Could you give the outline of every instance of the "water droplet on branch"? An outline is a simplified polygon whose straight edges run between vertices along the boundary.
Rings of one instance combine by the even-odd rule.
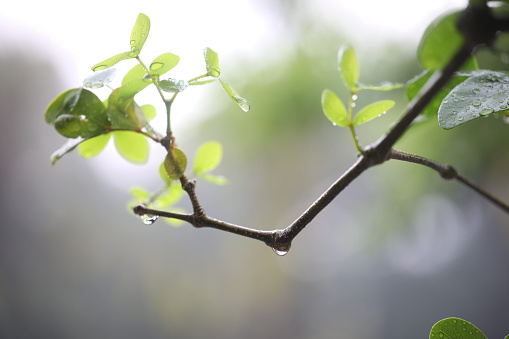
[[[150,225],[154,223],[159,217],[160,216],[149,214],[145,214],[141,216],[142,222],[147,225]]]

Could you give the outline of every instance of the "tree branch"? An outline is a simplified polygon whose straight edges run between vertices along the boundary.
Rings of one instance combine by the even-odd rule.
[[[253,229],[218,220],[207,216],[196,195],[195,188],[196,182],[183,175],[180,180],[182,187],[188,195],[193,207],[193,214],[183,214],[150,209],[142,205],[134,207],[134,213],[141,216],[146,215],[154,215],[182,220],[187,222],[198,228],[209,227],[262,241],[275,250],[277,254],[282,255],[286,254],[290,248],[292,240],[329,204],[352,182],[368,169],[391,159],[417,163],[431,168],[438,172],[446,180],[454,179],[468,186],[509,213],[509,206],[464,178],[453,168],[422,157],[394,150],[393,146],[405,132],[420,113],[449,81],[457,70],[463,65],[477,45],[491,42],[498,30],[508,30],[507,20],[498,20],[492,17],[490,12],[483,8],[477,8],[467,7],[459,23],[459,27],[466,37],[465,42],[453,57],[442,72],[436,72],[436,76],[432,77],[415,100],[410,103],[406,112],[390,131],[376,142],[366,148],[358,160],[317,199],[304,213],[286,228],[268,231]],[[488,18],[491,25],[484,25]],[[498,27],[494,27],[491,22],[495,23]]]
[[[456,180],[464,184],[472,189],[479,194],[499,207],[507,213],[509,213],[509,205],[499,199],[479,186],[473,183],[458,173],[456,169],[449,165],[445,165],[423,157],[393,149],[389,152],[389,158],[391,159],[414,163],[428,167],[438,172],[441,177],[446,180]]]

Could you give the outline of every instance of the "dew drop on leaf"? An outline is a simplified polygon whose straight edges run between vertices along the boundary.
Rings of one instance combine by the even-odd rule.
[[[481,101],[479,100],[475,100],[472,104],[473,106],[478,107],[481,105]]]
[[[164,66],[164,64],[160,62],[154,62],[149,66],[150,70],[154,71],[160,69]]]
[[[459,121],[463,121],[464,120],[463,116],[459,116],[458,119]]]
[[[475,94],[477,94],[481,91],[477,88],[476,88],[471,91]]]
[[[137,42],[135,40],[131,40],[130,43],[132,45],[133,45]]]
[[[240,97],[236,97],[237,102],[239,106],[243,111],[248,112],[250,110],[250,106],[248,101],[245,99]]]
[[[494,110],[490,108],[483,108],[480,112],[479,114],[482,116],[484,116],[490,114],[494,112]]]

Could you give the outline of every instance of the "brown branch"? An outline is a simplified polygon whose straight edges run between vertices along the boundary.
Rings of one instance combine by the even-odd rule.
[[[409,153],[404,152],[392,149],[389,154],[389,158],[391,159],[414,163],[428,167],[434,170],[445,180],[457,180],[473,190],[509,214],[509,205],[477,185],[473,183],[464,177],[453,167],[449,165],[445,165],[429,159]]]
[[[269,231],[253,229],[218,220],[207,216],[196,195],[195,188],[196,182],[184,176],[180,179],[182,187],[187,193],[193,206],[193,214],[183,214],[149,209],[142,205],[136,206],[133,211],[139,215],[154,215],[182,220],[187,222],[198,228],[209,227],[262,241],[281,255],[286,254],[290,248],[292,240],[330,203],[352,182],[368,169],[391,159],[417,163],[431,168],[438,172],[444,179],[454,179],[470,187],[509,213],[508,206],[488,193],[459,175],[454,168],[421,157],[398,151],[393,150],[393,146],[420,113],[449,81],[457,70],[462,66],[477,45],[491,42],[497,30],[491,24],[486,30],[483,23],[488,19],[498,24],[500,29],[507,30],[507,21],[496,20],[484,9],[476,9],[468,7],[460,21],[460,29],[466,37],[465,42],[452,58],[443,71],[430,79],[417,98],[409,104],[407,111],[388,133],[375,143],[367,147],[354,165],[349,169],[318,198],[303,214],[287,227],[281,230],[277,229]]]

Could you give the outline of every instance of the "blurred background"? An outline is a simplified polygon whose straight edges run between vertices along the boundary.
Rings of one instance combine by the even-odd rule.
[[[85,161],[74,151],[52,167],[48,156],[66,141],[42,120],[46,106],[60,91],[80,86],[94,64],[128,49],[128,39],[139,11],[151,17],[151,32],[141,56],[146,62],[167,51],[181,56],[181,63],[168,76],[184,80],[205,73],[202,50],[209,46],[219,54],[223,78],[251,103],[251,111],[246,114],[232,103],[218,83],[189,89],[180,96],[173,107],[174,131],[180,146],[191,159],[199,144],[214,139],[224,144],[224,161],[215,173],[229,177],[229,185],[219,187],[200,180],[196,189],[207,213],[216,218],[260,229],[284,228],[293,221],[357,159],[348,131],[332,126],[321,112],[320,95],[328,87],[345,99],[346,93],[335,64],[339,45],[349,41],[358,52],[362,83],[403,82],[421,72],[414,53],[425,26],[443,12],[466,5],[466,1],[374,1],[288,0],[148,1],[90,1],[71,4],[52,0],[3,3],[0,15],[0,215],[0,338],[365,338],[427,338],[432,325],[444,317],[460,317],[477,325],[490,339],[509,335],[509,216],[458,183],[443,181],[436,173],[416,165],[393,161],[372,169],[355,181],[294,240],[290,253],[280,258],[262,243],[213,230],[171,226],[160,220],[149,227],[125,210],[131,186],[157,189],[161,184],[157,169],[164,156],[162,147],[153,146],[149,163],[138,167],[122,159],[111,144],[99,156]],[[500,119],[488,118],[444,132],[434,121],[417,126],[397,144],[397,148],[454,165],[462,174],[504,199],[509,201],[508,158],[509,126]],[[376,141],[402,113],[407,103],[404,90],[382,93],[360,92],[358,107],[382,98],[397,100],[397,106],[381,118],[357,128],[362,145]],[[141,104],[156,101],[159,131],[164,131],[164,109],[149,90],[136,98]],[[481,50],[481,66],[490,67],[497,59]],[[119,67],[119,77],[134,64],[127,62]],[[507,65],[497,63],[495,67],[507,70]],[[190,210],[184,200],[180,207]]]

